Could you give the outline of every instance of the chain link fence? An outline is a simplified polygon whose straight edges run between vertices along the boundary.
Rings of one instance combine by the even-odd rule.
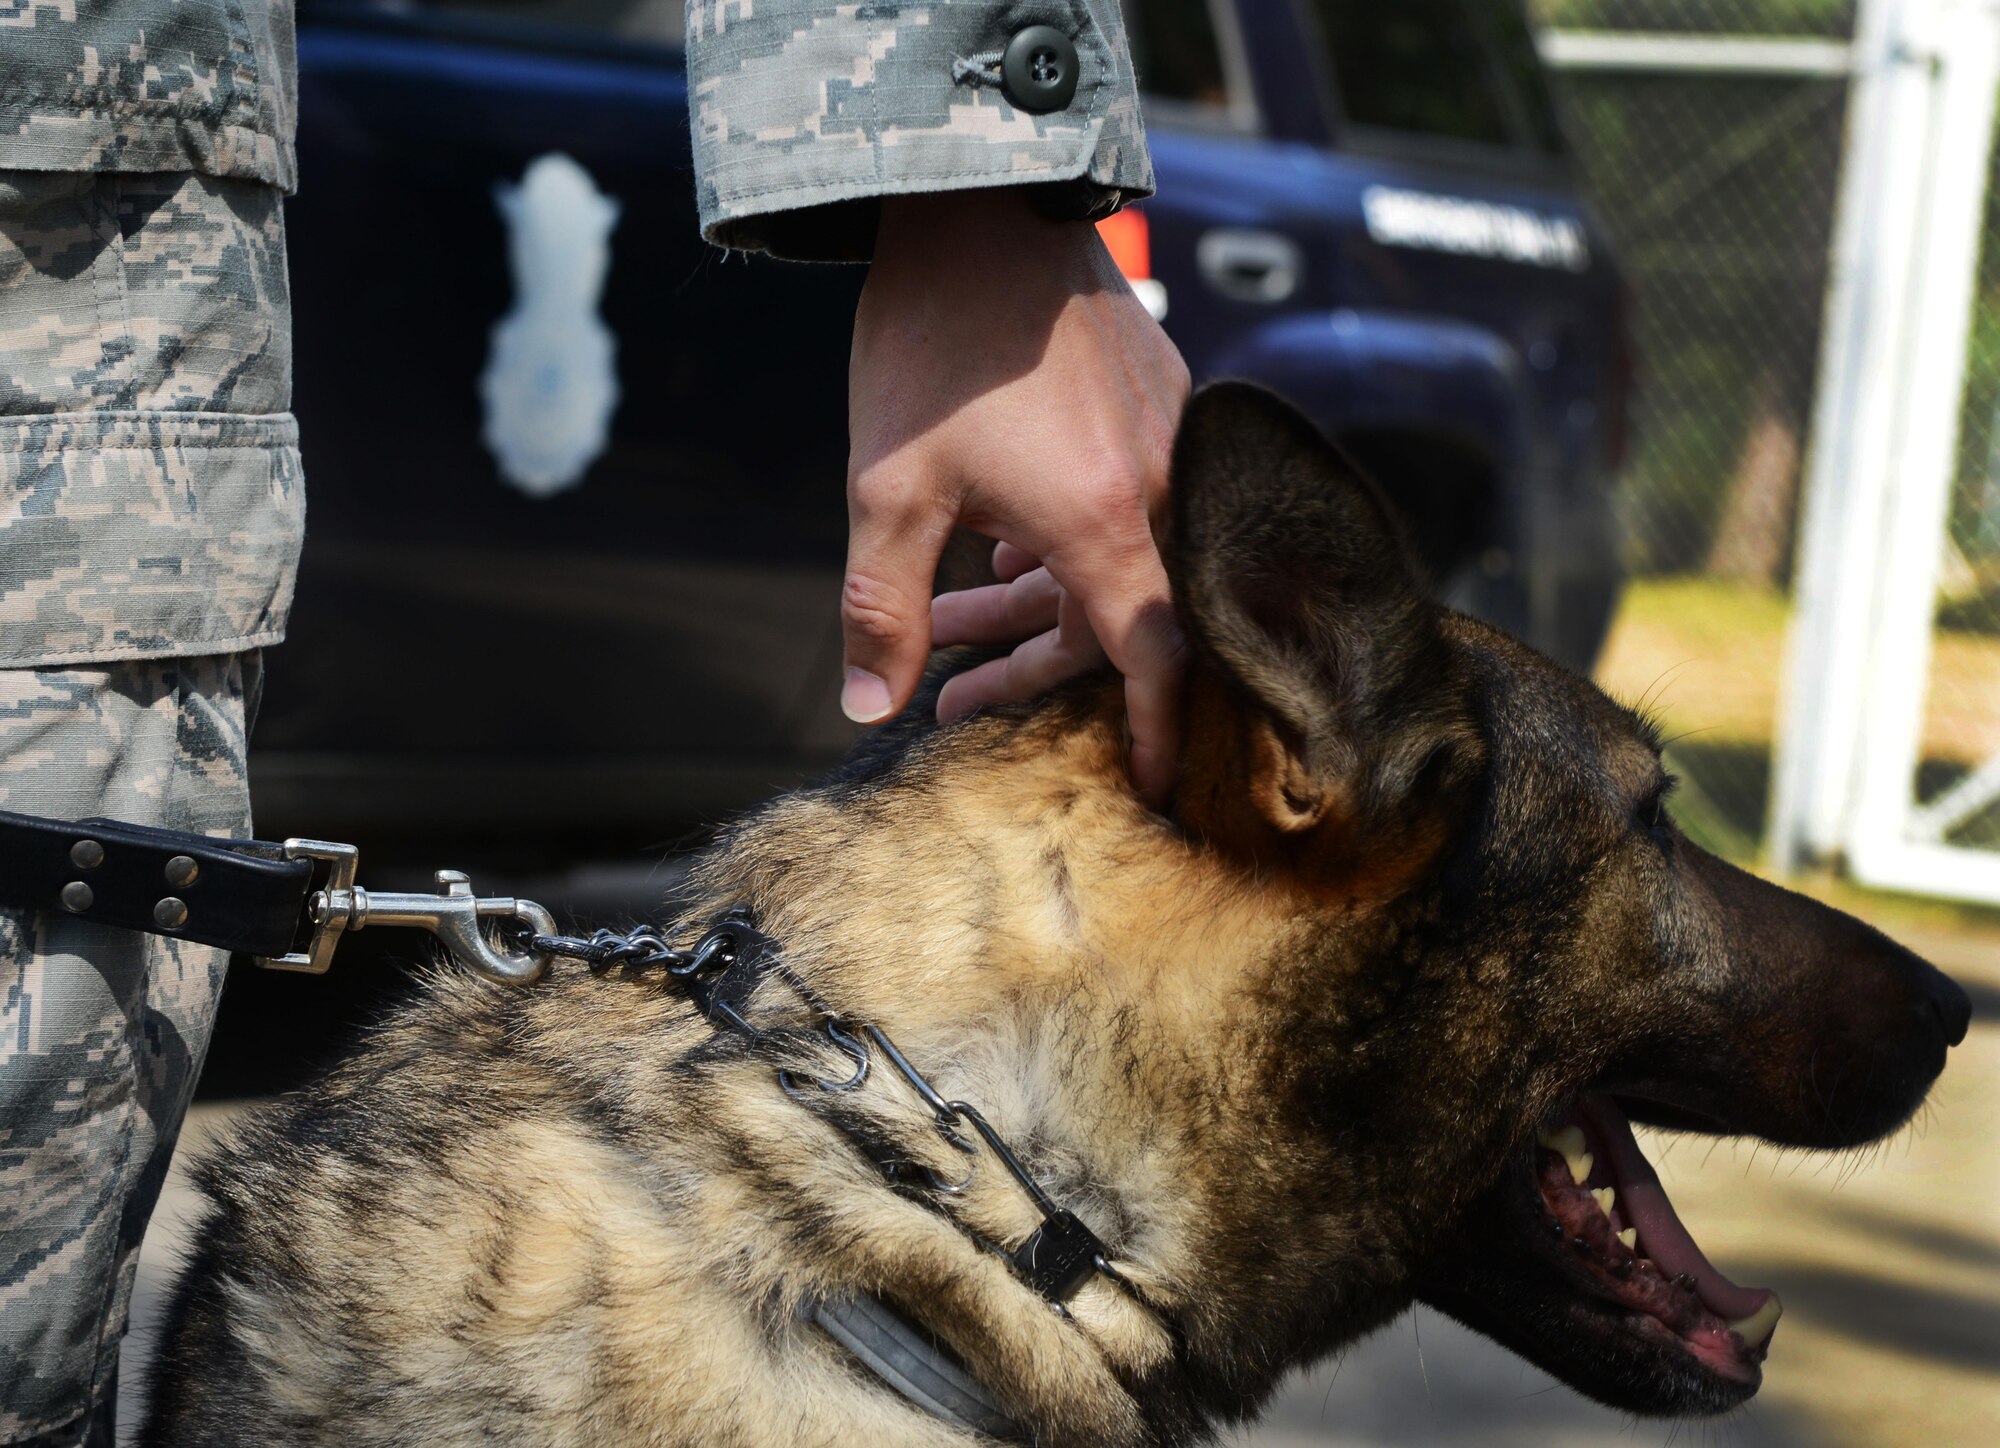
[[[1670,762],[1683,783],[1676,811],[1700,842],[1743,859],[1760,853],[1770,786],[1772,750],[1849,87],[1839,64],[1786,71],[1674,49],[1672,41],[1848,40],[1854,20],[1852,0],[1540,0],[1531,7],[1550,44],[1560,102],[1588,192],[1615,244],[1629,285],[1638,365],[1634,451],[1618,487],[1622,548],[1630,583],[1599,674],[1621,699],[1645,703],[1671,739]],[[1560,39],[1579,33],[1628,41],[1565,59]]]

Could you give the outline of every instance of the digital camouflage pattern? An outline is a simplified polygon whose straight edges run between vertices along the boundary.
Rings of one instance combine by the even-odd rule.
[[[220,835],[248,832],[243,726],[261,647],[282,637],[303,529],[303,493],[290,395],[291,343],[280,192],[294,186],[295,71],[290,0],[0,0],[0,808],[70,818],[97,814]],[[227,960],[212,949],[46,916],[0,911],[0,1441],[56,1448],[111,1442],[115,1375],[138,1251],[207,1042]]]
[[[46,1435],[51,1445],[81,1441],[95,1398],[113,1382],[140,1247],[206,1047],[227,959],[220,950],[46,914],[0,909],[0,1386],[0,1442]],[[260,677],[257,654],[117,663],[73,670],[0,669],[0,809],[63,818],[97,815],[219,836],[247,834],[249,815],[244,763],[245,722]]]
[[[1078,217],[1102,215],[1154,189],[1133,73],[1117,0],[936,0],[932,3],[827,5],[791,0],[688,0],[686,30],[689,100],[702,234],[719,245],[810,259],[862,259],[873,243],[868,200],[886,195],[1032,183],[1069,183],[1053,193],[1056,207]],[[1063,111],[1037,116],[1010,105],[990,75],[1009,39],[1026,26],[1053,25],[1076,43],[1082,70],[1074,99]]]
[[[273,643],[281,637],[303,531],[303,499],[295,422],[290,414],[291,340],[280,195],[269,185],[184,172],[143,174],[0,171],[0,666],[231,652]]]
[[[109,170],[123,172],[186,171],[259,181],[289,190],[297,184],[293,145],[296,86],[292,4],[284,0],[0,0],[0,168],[64,172]]]

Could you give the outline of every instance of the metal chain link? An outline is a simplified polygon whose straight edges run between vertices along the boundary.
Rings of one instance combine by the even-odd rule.
[[[588,937],[540,934],[528,935],[525,945],[536,952],[584,961],[594,974],[615,966],[630,965],[643,969],[665,964],[670,973],[692,961],[695,952],[672,947],[658,934],[643,930],[625,933],[600,928]]]

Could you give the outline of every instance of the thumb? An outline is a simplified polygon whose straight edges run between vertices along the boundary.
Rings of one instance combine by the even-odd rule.
[[[858,723],[878,723],[901,711],[915,691],[931,649],[931,587],[952,521],[937,505],[930,489],[893,480],[878,472],[859,475],[849,486],[850,537],[840,610],[846,670],[842,693],[843,712]]]

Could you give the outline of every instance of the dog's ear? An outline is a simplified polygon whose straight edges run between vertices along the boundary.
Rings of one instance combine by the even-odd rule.
[[[1199,833],[1267,857],[1275,850],[1316,876],[1339,876],[1362,894],[1393,891],[1436,852],[1449,805],[1478,770],[1483,754],[1437,607],[1423,589],[1390,506],[1308,420],[1276,396],[1247,384],[1222,382],[1199,391],[1187,405],[1174,453],[1169,567],[1177,604],[1196,651],[1180,814]]]

